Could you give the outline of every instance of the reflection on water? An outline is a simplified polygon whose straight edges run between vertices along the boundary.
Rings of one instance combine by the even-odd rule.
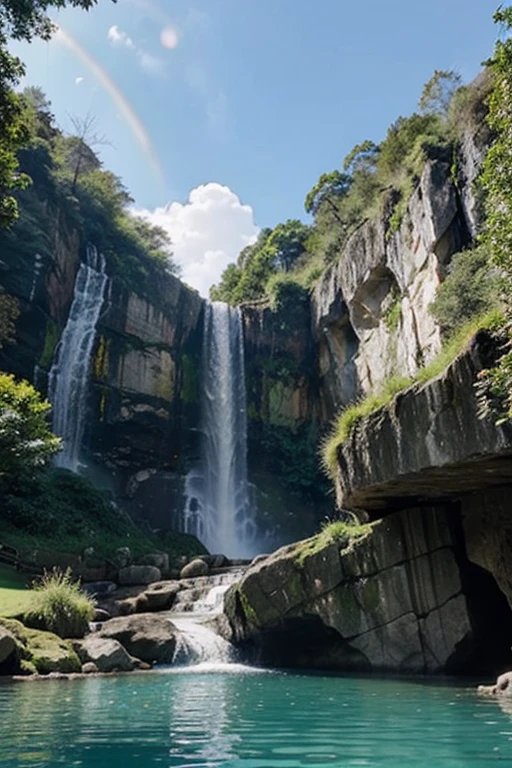
[[[369,766],[441,768],[488,768],[497,762],[512,765],[512,722],[509,702],[480,698],[474,691],[463,687],[435,686],[401,681],[271,674],[199,673],[172,671],[73,681],[0,685],[0,765],[4,768],[46,768],[80,766],[99,768],[141,768],[166,765],[170,768],[297,768],[301,766]]]

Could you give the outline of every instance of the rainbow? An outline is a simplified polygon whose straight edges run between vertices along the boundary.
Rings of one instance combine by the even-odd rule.
[[[54,36],[55,40],[69,49],[81,60],[109,95],[119,111],[124,118],[132,133],[146,155],[154,172],[160,183],[164,186],[164,175],[159,160],[148,133],[142,122],[122,92],[99,62],[58,24]]]

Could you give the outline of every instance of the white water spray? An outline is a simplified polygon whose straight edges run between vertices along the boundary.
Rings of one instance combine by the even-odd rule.
[[[205,306],[203,353],[202,425],[201,465],[187,475],[185,491],[187,500],[183,524],[184,531],[197,536],[211,552],[221,552],[231,557],[246,557],[254,554],[255,528],[249,494],[247,475],[247,430],[243,330],[240,310],[218,301]]]
[[[108,279],[105,273],[105,259],[94,246],[88,245],[85,262],[81,263],[76,277],[73,300],[65,327],[55,353],[49,376],[48,396],[53,408],[52,428],[57,435],[63,438],[63,451],[57,455],[55,462],[58,466],[77,471],[79,454],[83,436],[90,374],[90,367],[96,333],[96,327],[101,311]]]

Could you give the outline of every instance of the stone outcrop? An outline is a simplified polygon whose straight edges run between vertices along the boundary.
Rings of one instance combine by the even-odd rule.
[[[472,341],[469,347],[440,375],[423,385],[418,385],[396,396],[391,403],[354,425],[348,438],[338,447],[336,481],[338,504],[343,507],[366,510],[375,518],[384,512],[413,504],[458,497],[494,486],[506,485],[509,481],[512,468],[512,428],[509,424],[497,425],[492,413],[482,417],[475,388],[479,372],[495,362],[495,346],[487,334],[481,332]]]
[[[235,642],[256,648],[259,661],[281,666],[324,668],[364,671],[425,672],[454,672],[463,670],[478,654],[478,637],[465,591],[453,534],[444,510],[427,509],[397,513],[374,525],[371,532],[364,532],[348,545],[318,538],[284,548],[252,566],[237,586],[231,589],[226,598],[226,612]]]
[[[320,386],[323,391],[324,409],[330,417],[337,408],[351,402],[359,393],[373,390],[399,370],[403,376],[415,374],[422,364],[429,362],[441,346],[440,330],[428,308],[447,269],[451,256],[467,243],[469,236],[457,189],[451,177],[449,160],[441,158],[427,162],[419,183],[409,201],[406,212],[397,230],[392,231],[389,215],[376,220],[364,222],[348,241],[339,261],[324,273],[313,292],[313,323],[319,350]]]

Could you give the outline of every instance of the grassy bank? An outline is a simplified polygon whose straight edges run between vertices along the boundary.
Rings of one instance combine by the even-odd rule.
[[[28,607],[32,593],[27,584],[27,577],[6,566],[0,564],[0,616],[7,617],[15,616],[21,613]]]

